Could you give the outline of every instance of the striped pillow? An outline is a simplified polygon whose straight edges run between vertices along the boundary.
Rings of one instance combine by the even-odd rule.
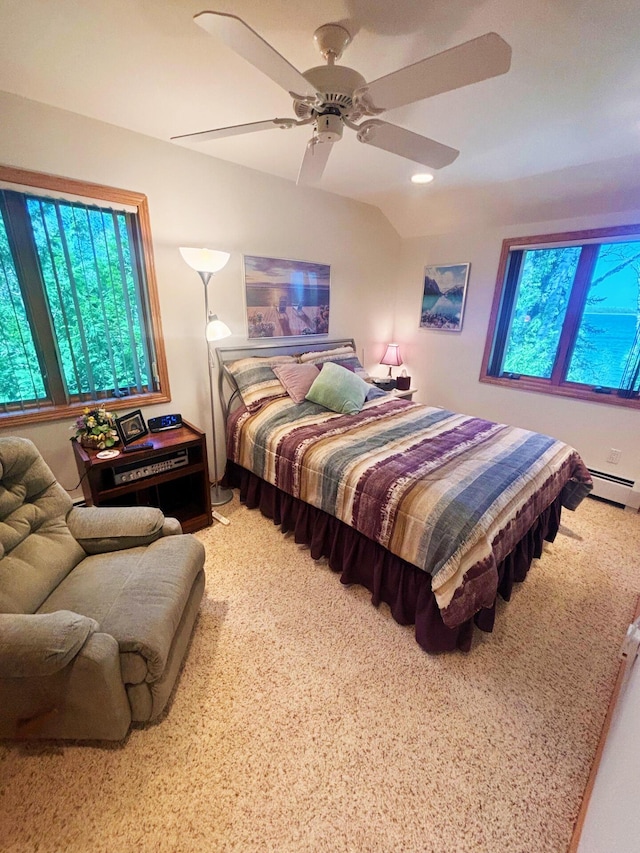
[[[308,352],[301,355],[299,361],[303,363],[320,365],[329,362],[338,364],[353,372],[362,369],[362,365],[353,348],[349,347],[337,347],[336,349],[316,352]]]
[[[311,351],[304,353],[299,356],[299,361],[302,363],[314,363],[325,360],[333,360],[333,357],[340,355],[356,355],[352,346],[342,346],[330,350],[320,351]]]
[[[278,398],[287,396],[287,391],[273,371],[273,366],[296,363],[296,359],[291,356],[275,356],[266,358],[258,357],[249,357],[230,363],[227,368],[233,377],[240,392],[244,405],[251,411],[255,411],[266,402]]]

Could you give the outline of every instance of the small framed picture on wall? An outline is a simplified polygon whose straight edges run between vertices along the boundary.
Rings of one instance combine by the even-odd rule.
[[[420,328],[457,332],[461,331],[465,304],[470,267],[470,263],[460,263],[458,264],[434,265],[424,267]]]

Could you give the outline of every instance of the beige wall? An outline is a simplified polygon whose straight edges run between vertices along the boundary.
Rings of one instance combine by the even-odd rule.
[[[480,205],[460,205],[467,218],[438,219],[437,211],[424,222],[424,231],[435,235],[402,240],[376,208],[284,181],[140,135],[13,96],[0,94],[0,162],[141,191],[148,194],[172,396],[170,405],[143,409],[146,417],[172,410],[210,430],[205,345],[202,337],[203,301],[200,278],[183,263],[176,248],[181,245],[202,245],[232,251],[232,258],[210,287],[212,306],[235,333],[229,344],[245,341],[242,253],[311,260],[332,264],[331,336],[354,336],[368,369],[383,373],[377,362],[392,336],[400,342],[406,366],[419,390],[418,400],[552,434],[576,446],[589,466],[640,482],[639,411],[498,388],[478,381],[501,244],[505,236],[517,236],[640,221],[640,211],[612,214],[604,207],[598,216],[567,218],[569,200],[560,198],[562,219],[504,225],[490,224]],[[463,329],[459,334],[418,329],[424,264],[472,262]],[[67,421],[20,428],[19,432],[35,440],[66,487],[76,482]],[[623,450],[618,466],[605,462],[610,447]]]
[[[213,279],[210,292],[211,306],[228,324],[234,335],[223,343],[233,345],[246,341],[242,273],[242,253],[315,261],[331,264],[331,305],[330,336],[354,336],[367,362],[375,361],[392,331],[393,286],[400,243],[397,233],[376,208],[317,190],[298,188],[294,184],[135,133],[0,92],[0,163],[141,191],[148,195],[162,317],[173,402],[143,409],[146,417],[177,410],[187,419],[209,430],[210,419],[204,336],[204,307],[202,285],[198,275],[184,264],[177,249],[181,245],[207,246],[233,252],[228,266]],[[69,421],[22,427],[14,431],[35,441],[61,482],[69,489],[78,481],[70,441]]]
[[[400,265],[400,282],[397,298],[395,336],[402,344],[403,356],[420,392],[416,397],[419,401],[474,414],[552,435],[576,447],[589,467],[637,481],[640,489],[640,411],[502,388],[478,382],[502,241],[506,237],[554,233],[584,228],[640,222],[640,210],[633,213],[595,216],[498,227],[487,224],[462,225],[452,233],[403,241]],[[426,264],[471,262],[471,266],[462,331],[457,333],[418,329],[421,302],[423,269]],[[605,461],[611,447],[622,450],[621,462],[615,466]]]

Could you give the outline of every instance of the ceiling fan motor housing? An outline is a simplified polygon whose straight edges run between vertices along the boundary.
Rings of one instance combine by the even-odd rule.
[[[303,75],[314,87],[317,93],[318,103],[313,104],[305,100],[294,99],[293,105],[296,116],[300,119],[304,119],[321,115],[327,110],[355,121],[362,116],[362,110],[355,107],[352,96],[355,90],[367,85],[364,77],[354,70],[344,66],[317,66],[306,71]]]

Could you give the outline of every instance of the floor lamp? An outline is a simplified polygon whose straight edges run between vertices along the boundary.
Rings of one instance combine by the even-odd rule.
[[[204,286],[206,326],[205,331],[207,344],[210,399],[211,408],[214,481],[211,488],[211,503],[213,507],[224,505],[232,499],[233,495],[232,491],[220,486],[218,480],[218,467],[215,416],[213,373],[214,365],[210,342],[230,336],[231,332],[227,325],[214,314],[210,312],[208,298],[208,283],[212,276],[224,267],[230,258],[230,254],[226,252],[201,248],[180,247],[180,252],[185,262],[199,274]],[[212,514],[219,521],[228,524],[228,520],[214,510]]]

